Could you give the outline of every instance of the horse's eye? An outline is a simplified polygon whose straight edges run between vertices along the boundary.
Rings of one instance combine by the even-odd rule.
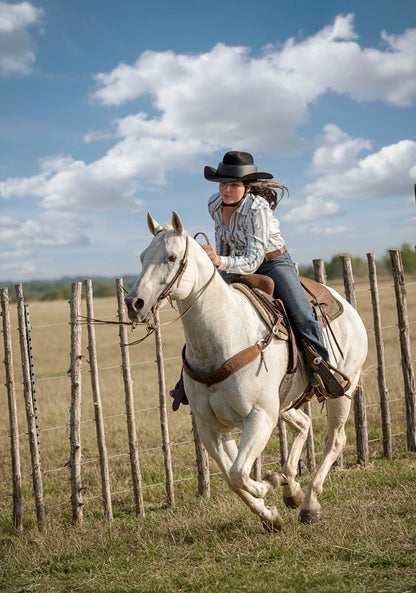
[[[177,258],[175,255],[172,255],[168,257],[168,261],[171,262],[175,262]]]

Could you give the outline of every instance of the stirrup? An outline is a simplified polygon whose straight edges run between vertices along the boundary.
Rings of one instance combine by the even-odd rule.
[[[302,342],[302,349],[305,361],[312,370],[322,392],[325,397],[332,397],[334,398],[343,396],[350,386],[350,382],[348,377],[334,366],[324,360],[315,350],[307,340],[303,339]],[[343,380],[341,383],[334,375],[334,373],[338,374]]]
[[[328,390],[321,377],[318,373],[313,373],[319,385],[313,387],[318,400],[320,402],[327,398],[331,399],[335,399],[344,396],[352,400],[351,396],[346,393],[350,386],[350,382],[347,378],[343,380],[339,381],[333,376],[334,381],[337,381],[339,387],[338,388],[336,394]],[[345,375],[336,371],[340,374],[345,377]]]
[[[309,403],[315,395],[319,403],[321,403],[328,399],[334,399],[342,396],[335,396],[327,392],[320,377],[316,377],[316,378],[320,386],[313,385],[309,383],[303,392],[288,409],[292,408],[297,409],[301,408],[304,404]],[[341,381],[340,384],[346,391],[342,394],[351,400],[351,396],[346,393],[346,392],[349,387],[349,381]]]

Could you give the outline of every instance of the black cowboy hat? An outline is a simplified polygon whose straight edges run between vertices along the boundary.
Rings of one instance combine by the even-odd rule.
[[[263,179],[272,179],[274,175],[264,172],[258,172],[251,154],[246,152],[230,151],[225,154],[222,162],[219,163],[217,169],[207,166],[204,167],[204,177],[210,181],[226,183],[236,181],[248,182]]]

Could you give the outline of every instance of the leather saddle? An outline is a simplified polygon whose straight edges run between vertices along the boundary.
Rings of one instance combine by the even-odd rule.
[[[225,277],[225,281],[244,294],[251,302],[271,330],[275,337],[289,341],[289,358],[288,373],[295,373],[297,366],[297,341],[283,304],[279,299],[274,298],[274,281],[267,276],[256,274],[243,275],[233,274]],[[308,300],[313,308],[317,319],[321,326],[329,327],[330,322],[342,314],[343,306],[324,285],[305,277],[299,277]],[[318,400],[326,399],[327,394],[324,389],[329,385],[334,388],[332,397],[338,397],[344,394],[344,389],[339,390],[340,386],[332,376],[328,368],[321,367],[328,365],[321,360],[315,368],[313,363],[317,361],[315,352],[310,350],[310,345],[300,339],[299,343],[305,358],[315,371],[322,373],[328,383],[321,382],[324,394],[321,399],[318,394]],[[175,412],[181,404],[188,404],[181,373],[180,379],[170,394],[174,401],[172,407]],[[314,390],[310,384],[293,407],[298,408],[313,397]]]
[[[343,311],[343,306],[328,289],[325,285],[319,283],[309,278],[298,276],[308,300],[313,308],[318,321],[323,325],[325,322],[329,323],[341,315]],[[272,279],[266,276],[258,274],[238,275],[240,274],[232,274],[225,277],[225,281],[230,284],[240,283],[258,291],[265,293],[268,297],[273,298],[274,288],[274,283]]]
[[[294,373],[297,367],[298,347],[302,352],[304,360],[312,370],[320,386],[320,392],[324,397],[339,397],[345,394],[350,385],[348,378],[328,362],[324,361],[304,337],[296,333],[291,326],[289,319],[282,301],[273,297],[274,282],[268,277],[254,274],[252,275],[230,275],[224,279],[245,294],[257,311],[273,330],[276,337],[289,340],[289,358],[288,373]],[[318,321],[322,329],[330,332],[342,356],[342,353],[329,324],[343,313],[342,303],[336,299],[327,287],[309,278],[299,277],[301,284]],[[305,401],[309,393],[304,392],[299,401],[299,405]],[[340,382],[335,377],[332,371],[336,371],[344,380]],[[313,392],[313,388],[310,384],[306,391],[310,388]]]

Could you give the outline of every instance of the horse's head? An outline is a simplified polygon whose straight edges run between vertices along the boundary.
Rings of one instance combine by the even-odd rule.
[[[147,219],[149,229],[154,236],[151,242],[141,255],[142,270],[133,289],[125,298],[129,318],[133,321],[142,322],[148,319],[152,306],[157,302],[172,293],[173,299],[181,286],[182,277],[187,264],[188,238],[179,215],[173,211],[171,225],[165,223],[163,226],[157,223],[148,212]]]

